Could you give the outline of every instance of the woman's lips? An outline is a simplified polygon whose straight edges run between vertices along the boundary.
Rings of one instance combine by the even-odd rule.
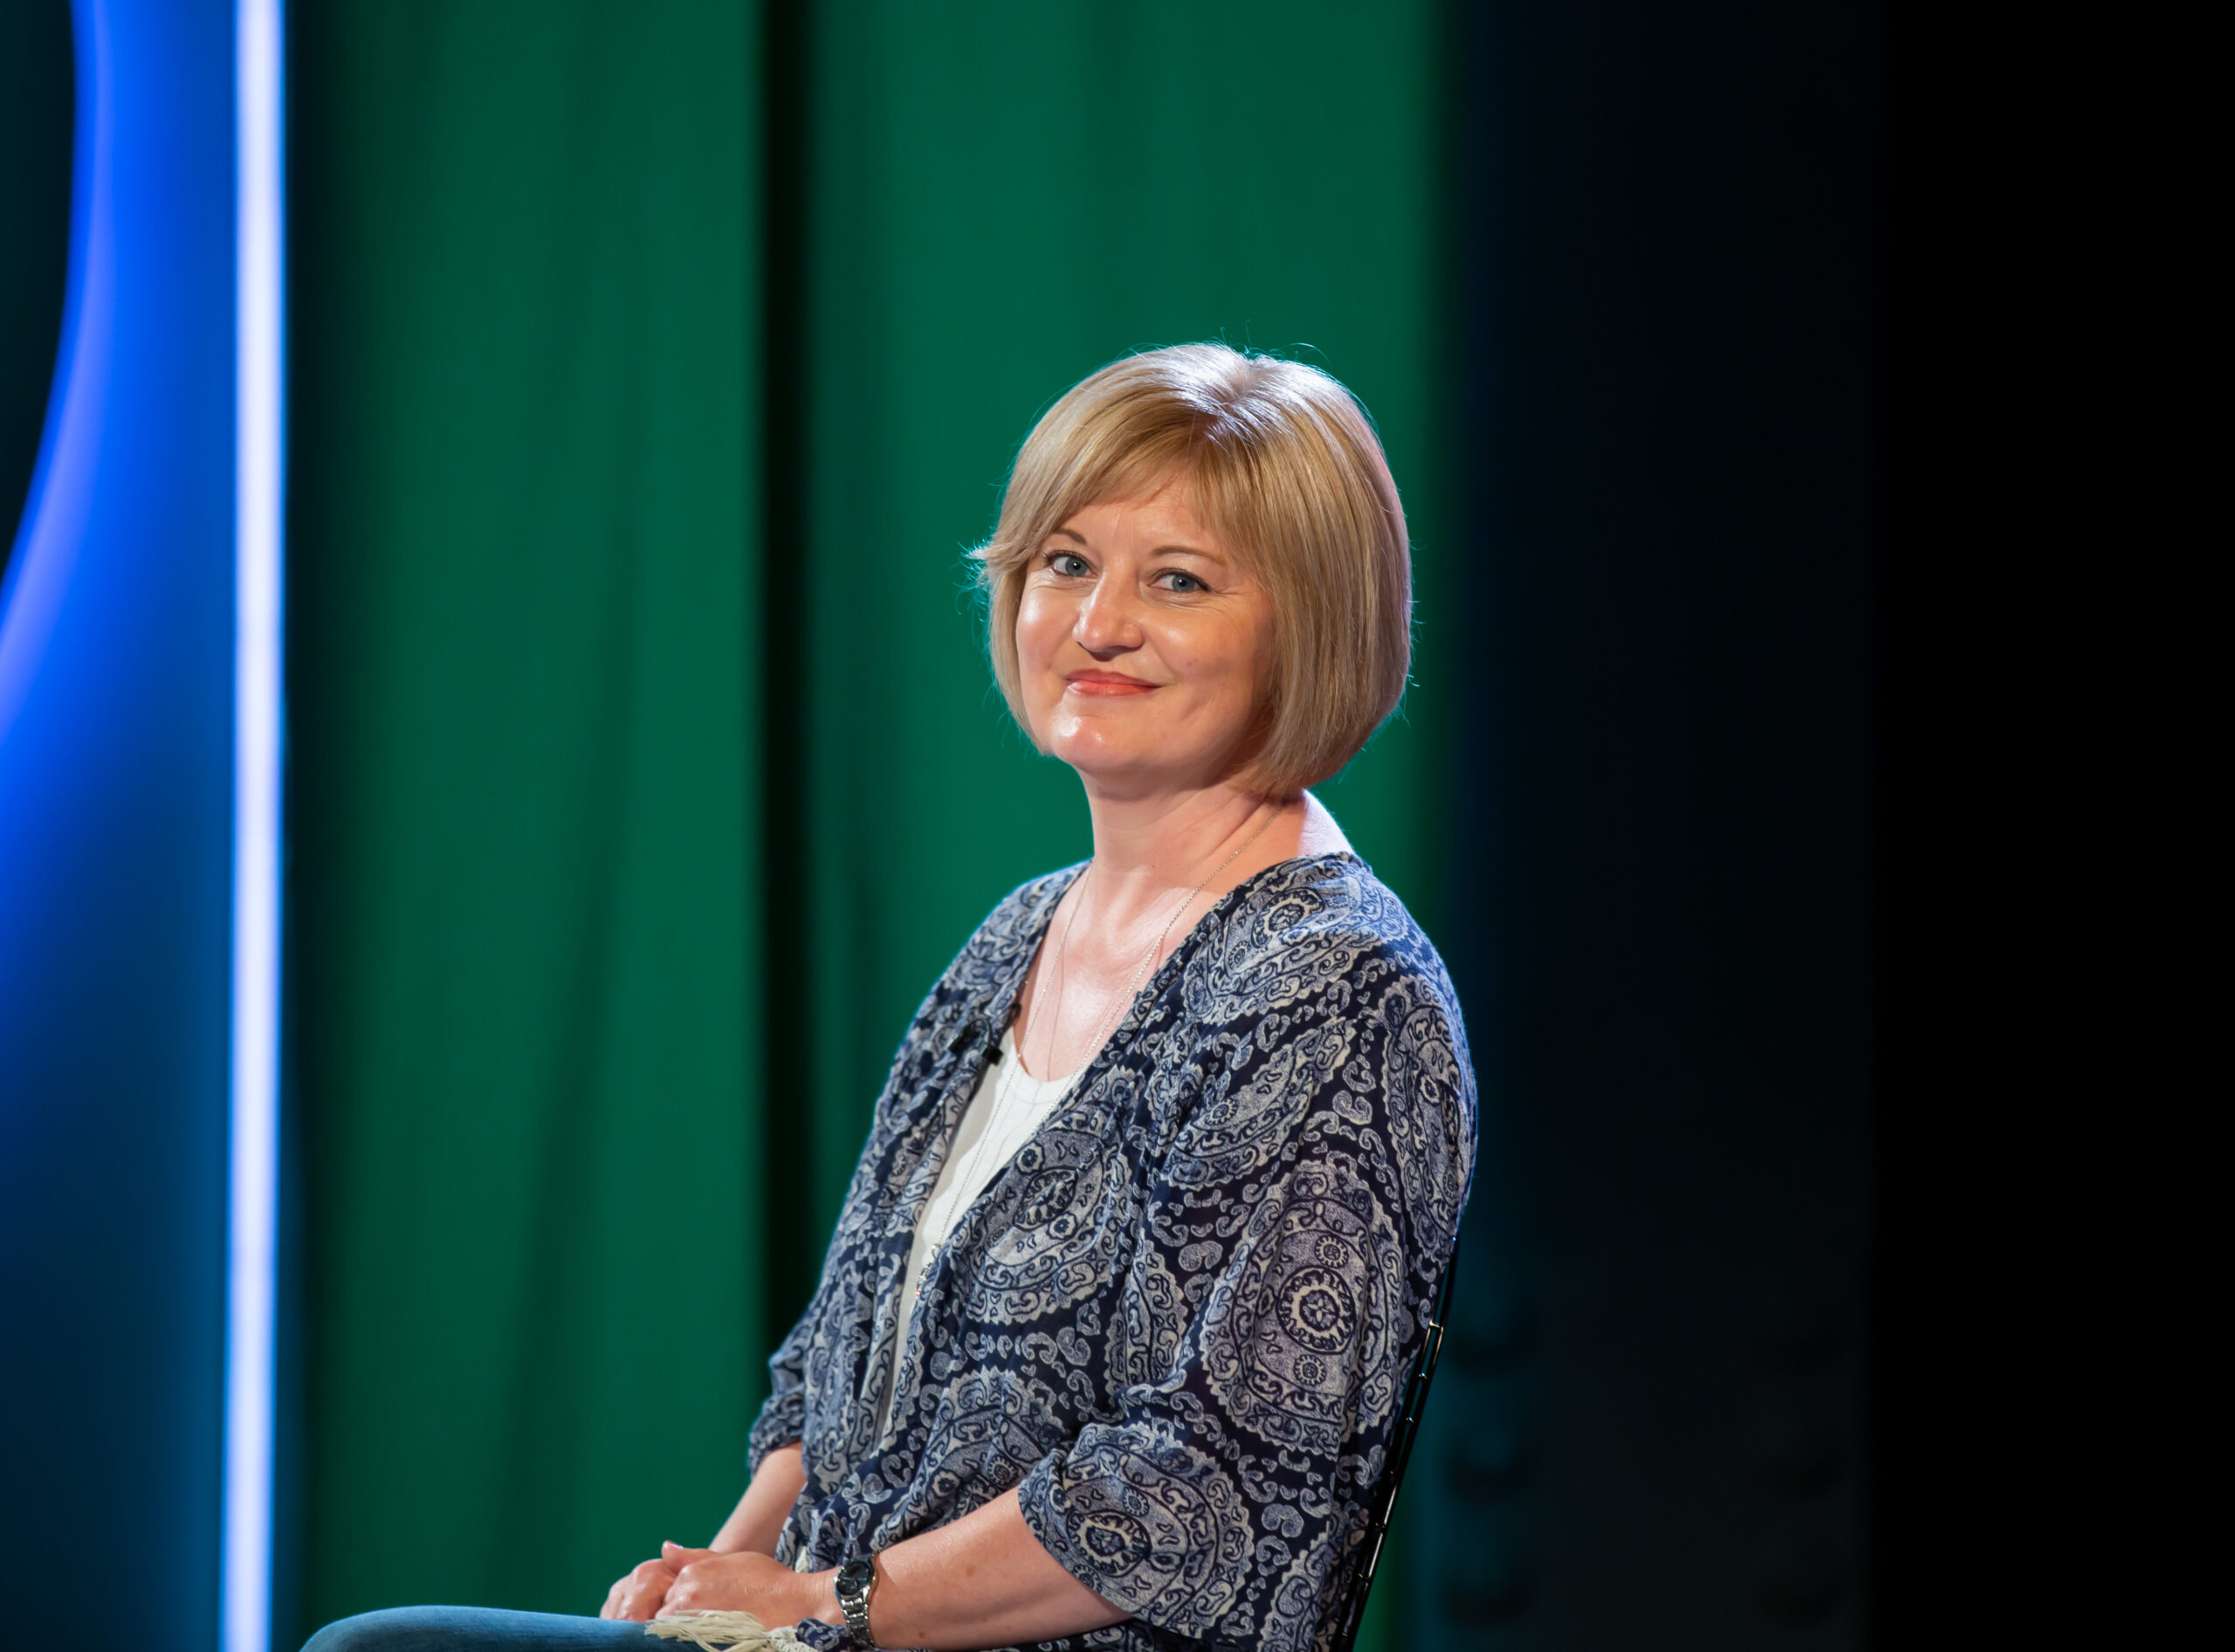
[[[1071,691],[1091,697],[1124,697],[1142,695],[1153,691],[1159,685],[1116,673],[1090,671],[1072,674],[1066,678],[1067,685]]]

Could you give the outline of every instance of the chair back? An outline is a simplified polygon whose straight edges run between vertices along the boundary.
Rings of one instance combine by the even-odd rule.
[[[1364,1554],[1349,1589],[1331,1652],[1351,1652],[1360,1627],[1398,1493],[1405,1475],[1443,1342],[1457,1260],[1455,1247],[1440,1282],[1427,1334],[1409,1374],[1399,1415],[1383,1472],[1369,1501]]]

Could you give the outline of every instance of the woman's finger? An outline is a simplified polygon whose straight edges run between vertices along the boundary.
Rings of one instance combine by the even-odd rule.
[[[642,1564],[632,1573],[622,1609],[617,1615],[627,1621],[646,1621],[657,1612],[675,1579],[675,1571],[663,1561],[648,1561]]]
[[[615,1580],[609,1588],[599,1614],[601,1618],[609,1620],[620,1617],[626,1595],[636,1574],[633,1568],[630,1573]]]

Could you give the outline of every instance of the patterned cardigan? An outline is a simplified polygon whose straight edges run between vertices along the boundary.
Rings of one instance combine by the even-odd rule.
[[[997,905],[919,1008],[889,1074],[811,1305],[771,1362],[774,1391],[753,1429],[752,1467],[775,1447],[801,1442],[808,1482],[779,1543],[778,1557],[808,1570],[877,1551],[1019,1489],[1025,1521],[1055,1559],[1132,1621],[1045,1644],[1053,1649],[1307,1649],[1323,1644],[1357,1559],[1364,1515],[1471,1183],[1477,1108],[1460,1013],[1442,963],[1399,900],[1355,857],[1337,855],[1283,862],[1224,895],[1160,967],[1072,1091],[969,1208],[931,1270],[907,1338],[889,1422],[877,1433],[911,1233],[1055,907],[1079,867],[1028,883]]]

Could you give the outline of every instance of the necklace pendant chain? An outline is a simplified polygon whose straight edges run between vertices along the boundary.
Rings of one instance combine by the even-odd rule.
[[[1156,941],[1138,967],[1126,994],[1114,1003],[1087,1046],[1082,1068],[1094,1058],[1123,1013],[1136,999],[1152,964],[1161,955],[1166,942],[1180,916],[1209,884],[1258,841],[1283,809],[1276,806],[1255,832],[1192,888],[1167,919]],[[1084,903],[1084,887],[1065,925],[1056,960],[1056,998],[1051,1015],[1042,1070],[1052,1066],[1055,1042],[1059,1025],[1065,972],[1063,967],[1069,933]],[[1091,861],[1081,881],[1091,874],[1095,865]]]

